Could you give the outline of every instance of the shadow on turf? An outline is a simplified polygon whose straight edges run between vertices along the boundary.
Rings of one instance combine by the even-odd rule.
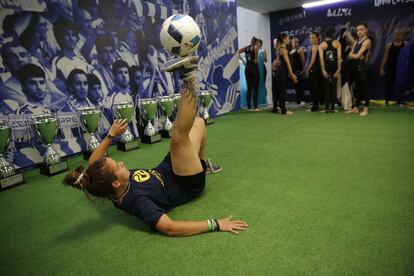
[[[149,229],[141,220],[135,217],[113,207],[103,202],[94,202],[95,208],[98,212],[99,216],[94,218],[90,218],[70,227],[66,227],[56,239],[60,242],[86,239],[100,234],[111,229],[114,224],[122,225],[126,227],[135,231],[145,232],[149,234],[153,234]]]
[[[53,242],[64,242],[77,241],[99,235],[100,234],[111,229],[114,224],[122,225],[134,231],[144,232],[148,234],[158,234],[155,232],[151,231],[147,225],[140,219],[119,209],[115,208],[110,200],[105,199],[99,200],[92,203],[93,207],[99,214],[99,216],[85,220],[77,224],[73,224],[69,227],[65,227]],[[201,196],[190,201],[185,205],[189,205],[197,201],[206,194],[205,190]],[[171,212],[174,208],[167,211],[167,213]]]

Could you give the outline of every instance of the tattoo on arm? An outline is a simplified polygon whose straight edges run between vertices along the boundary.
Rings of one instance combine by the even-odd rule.
[[[187,103],[191,103],[197,99],[198,84],[195,78],[191,78],[187,80],[186,80],[184,85],[183,94],[184,98],[189,102]]]

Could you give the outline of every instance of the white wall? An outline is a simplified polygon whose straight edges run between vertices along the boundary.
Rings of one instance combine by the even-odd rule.
[[[238,43],[240,48],[249,45],[251,39],[253,35],[263,40],[263,49],[266,49],[268,58],[268,60],[266,64],[267,72],[266,86],[267,90],[267,103],[272,104],[271,82],[271,50],[270,25],[270,21],[269,14],[263,14],[250,10],[241,7],[237,7],[237,17],[238,39]]]

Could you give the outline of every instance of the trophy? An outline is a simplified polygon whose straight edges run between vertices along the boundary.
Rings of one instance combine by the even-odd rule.
[[[177,112],[180,104],[181,98],[181,94],[175,94],[171,97],[173,97],[175,108],[175,112]]]
[[[58,130],[57,125],[57,117],[53,114],[44,114],[40,115],[32,115],[32,124],[34,128],[35,132],[40,140],[46,147],[46,151],[43,158],[43,162],[40,166],[40,173],[50,176],[59,173],[68,169],[68,165],[66,161],[63,161],[59,155],[52,147],[54,141]]]
[[[97,107],[93,106],[89,107],[81,107],[76,110],[78,111],[80,118],[80,120],[86,129],[90,136],[88,141],[87,142],[87,152],[84,153],[84,157],[87,161],[88,160],[93,151],[99,146],[100,142],[98,138],[97,138],[95,134],[99,125],[99,124],[102,114],[101,110]]]
[[[133,103],[129,102],[123,102],[115,104],[114,105],[115,113],[117,118],[122,119],[127,119],[128,124],[130,123],[135,116],[135,108]],[[132,134],[127,126],[126,130],[121,136],[117,146],[119,150],[124,151],[128,151],[139,148],[139,140],[135,139],[135,138]]]
[[[155,129],[151,122],[151,121],[155,116],[157,109],[157,104],[156,100],[149,98],[147,99],[141,99],[140,101],[141,111],[143,112],[140,112],[143,116],[147,122],[147,126],[146,124],[144,131],[144,134],[142,138],[142,142],[145,143],[150,144],[155,143],[161,141],[161,136]]]
[[[211,103],[212,97],[212,93],[209,91],[202,91],[204,92],[200,92],[200,101],[203,108],[203,112],[202,117],[205,121],[206,125],[209,125],[214,123],[214,119],[210,117],[208,110],[209,107]]]
[[[172,97],[168,96],[163,96],[159,98],[159,103],[163,113],[165,116],[165,122],[164,122],[162,130],[160,130],[161,136],[165,138],[171,138],[173,125],[169,118],[172,114],[174,110],[175,105],[174,100]]]
[[[180,105],[181,99],[181,94],[175,94],[172,96],[174,103],[174,119],[177,115],[178,109]]]
[[[9,141],[10,136],[11,132],[10,126],[6,122],[0,121],[0,188],[2,189],[14,185],[24,182],[23,173],[16,173],[14,166],[7,161],[4,157],[4,153],[6,152]]]

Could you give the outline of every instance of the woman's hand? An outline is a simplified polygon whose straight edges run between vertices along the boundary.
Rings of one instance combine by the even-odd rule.
[[[298,79],[296,75],[295,74],[291,74],[290,77],[294,83],[297,83],[298,81]]]
[[[127,119],[115,119],[111,127],[108,132],[108,134],[114,137],[118,136],[125,132],[126,128],[128,127],[128,123]]]
[[[227,232],[231,232],[238,235],[240,231],[241,231],[245,230],[248,226],[246,222],[242,221],[238,221],[232,220],[232,216],[218,220],[220,231]]]
[[[324,70],[322,72],[323,77],[327,79],[329,78],[329,74]]]

